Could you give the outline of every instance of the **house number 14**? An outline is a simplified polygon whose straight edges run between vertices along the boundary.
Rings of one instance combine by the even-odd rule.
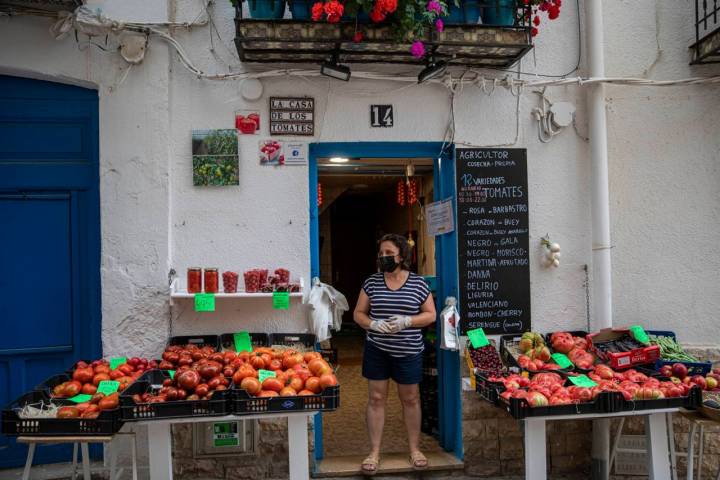
[[[370,114],[371,112],[371,127],[393,127],[393,105],[371,105]]]

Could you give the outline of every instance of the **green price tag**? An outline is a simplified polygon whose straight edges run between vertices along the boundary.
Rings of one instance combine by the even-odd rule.
[[[243,331],[234,334],[234,339],[235,349],[238,353],[243,351],[252,352],[252,345],[250,336],[248,332]]]
[[[276,309],[285,310],[289,309],[289,292],[273,292],[273,308]]]
[[[114,381],[110,380],[111,381],[102,381],[98,383],[97,389],[97,393],[102,393],[108,395],[117,392],[119,388],[120,384],[118,381]]]
[[[168,374],[169,373],[171,379],[173,379],[176,371],[174,370],[168,370]]]
[[[473,347],[474,348],[478,348],[486,346],[490,343],[489,342],[482,328],[478,328],[476,329],[467,331],[467,335]]]
[[[260,369],[258,372],[259,376],[259,380],[261,384],[265,379],[269,378],[273,378],[276,377],[276,373],[273,371],[266,370]]]
[[[551,357],[557,365],[564,369],[572,367],[573,365],[572,363],[566,355],[561,353],[554,353]]]
[[[581,387],[588,387],[588,388],[592,387],[597,386],[597,383],[590,379],[590,378],[583,374],[584,375],[572,376],[568,377],[571,382],[575,385]]]
[[[110,368],[111,370],[115,370],[118,366],[126,363],[127,361],[126,357],[120,357],[116,358],[111,358],[110,361]]]
[[[80,403],[90,401],[92,397],[92,395],[84,394],[79,394],[75,396],[68,399],[69,400],[76,403]]]
[[[199,293],[194,295],[195,307],[195,312],[215,312],[215,294],[209,293]]]
[[[633,325],[629,329],[634,339],[641,343],[645,345],[649,345],[649,338],[642,326],[638,325]]]

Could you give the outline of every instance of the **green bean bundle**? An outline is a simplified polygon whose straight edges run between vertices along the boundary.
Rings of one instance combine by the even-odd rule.
[[[671,337],[659,335],[649,335],[650,345],[658,345],[660,348],[661,359],[665,360],[683,362],[698,362],[698,360],[685,352],[681,346]]]

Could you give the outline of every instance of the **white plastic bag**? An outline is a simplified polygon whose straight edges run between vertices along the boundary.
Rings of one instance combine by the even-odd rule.
[[[323,341],[330,338],[330,328],[340,331],[343,313],[349,309],[348,303],[344,295],[329,285],[320,282],[319,279],[315,278],[308,299],[307,303],[311,305],[310,318],[310,328],[316,336],[318,341]]]
[[[456,351],[459,345],[457,330],[460,318],[459,313],[456,307],[456,299],[453,297],[447,297],[445,301],[445,308],[440,312],[441,338],[441,344],[440,346],[442,349]]]

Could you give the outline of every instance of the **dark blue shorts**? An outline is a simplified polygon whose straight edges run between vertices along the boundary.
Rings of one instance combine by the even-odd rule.
[[[423,352],[417,354],[405,357],[395,357],[373,345],[371,342],[366,340],[364,349],[363,358],[362,375],[369,380],[385,380],[392,378],[397,384],[419,384],[422,380]]]

